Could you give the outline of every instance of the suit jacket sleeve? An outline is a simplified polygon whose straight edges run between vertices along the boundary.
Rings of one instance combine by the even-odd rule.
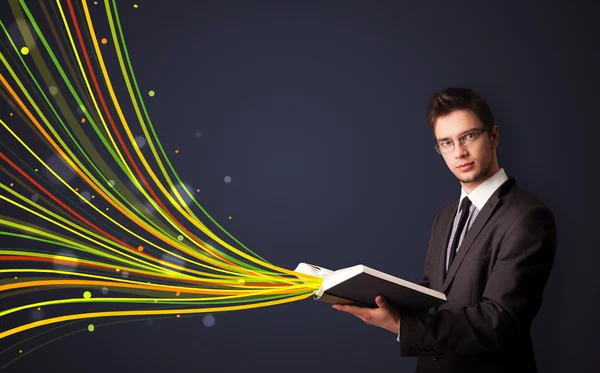
[[[433,223],[428,245],[428,249],[426,253],[424,269],[423,274],[424,272],[423,280],[417,284],[425,287],[430,288],[429,274],[430,268],[430,255],[429,248],[432,247],[431,242],[433,238],[433,233],[439,217],[439,213],[435,218]]]
[[[401,312],[400,345],[401,356],[440,355],[447,353],[456,353],[467,354],[497,351],[510,345],[512,337],[523,328],[528,328],[538,311],[542,301],[543,291],[550,273],[556,250],[556,231],[554,219],[551,212],[546,207],[538,205],[526,211],[510,225],[500,245],[496,260],[485,287],[481,302],[475,305],[449,309],[442,309],[433,314],[423,313]]]

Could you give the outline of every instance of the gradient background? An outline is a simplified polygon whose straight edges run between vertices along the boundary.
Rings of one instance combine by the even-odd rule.
[[[553,5],[543,2],[430,1],[426,2],[368,1],[319,2],[191,1],[138,1],[138,10],[128,1],[119,1],[121,21],[141,91],[156,90],[156,96],[145,101],[165,149],[181,149],[173,161],[180,176],[194,188],[201,188],[200,203],[239,240],[272,263],[292,269],[301,261],[336,269],[361,263],[415,282],[421,279],[426,246],[434,216],[460,195],[460,185],[437,153],[426,120],[426,105],[434,92],[449,86],[470,86],[489,102],[500,130],[499,165],[523,187],[542,199],[554,212],[558,226],[557,257],[540,312],[532,327],[539,372],[583,371],[597,360],[599,300],[596,185],[598,134],[598,5],[591,3]],[[201,317],[126,324],[75,335],[45,347],[4,370],[9,372],[151,372],[322,371],[349,372],[382,371],[412,372],[417,359],[400,357],[395,335],[309,299],[301,302],[254,310],[215,315],[216,325],[206,328]]]

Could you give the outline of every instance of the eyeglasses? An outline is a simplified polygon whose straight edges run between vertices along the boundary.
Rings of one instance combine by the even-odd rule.
[[[477,130],[470,131],[460,136],[458,139],[461,145],[466,145],[475,142],[479,138],[481,134],[487,132],[486,130],[482,129],[475,129]],[[455,140],[443,140],[438,143],[434,147],[437,153],[442,154],[453,151],[455,148]]]

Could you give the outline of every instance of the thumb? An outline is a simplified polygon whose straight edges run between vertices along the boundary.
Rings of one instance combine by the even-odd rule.
[[[388,308],[388,304],[385,298],[384,297],[379,295],[375,299],[376,304],[381,308]]]

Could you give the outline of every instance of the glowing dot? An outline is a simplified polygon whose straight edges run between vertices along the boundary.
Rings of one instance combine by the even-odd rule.
[[[180,291],[177,291],[176,294],[176,296],[180,296]]]
[[[91,292],[87,291],[86,290],[83,294],[83,297],[86,299],[90,299],[91,297]]]
[[[21,48],[21,52],[24,56],[25,55],[29,54],[29,50],[30,51],[28,47],[23,47]]]
[[[83,191],[82,193],[81,191],[81,202],[83,202],[85,200],[90,201],[91,199],[91,193],[87,191]]]
[[[94,5],[97,5],[99,3],[96,1],[94,1]]]
[[[175,153],[178,154],[179,152],[179,150],[175,150]]]
[[[185,238],[181,235],[180,235],[176,238],[180,241],[181,241]]]
[[[109,291],[110,290],[106,287],[103,287],[101,290],[101,291],[103,295],[107,295]]]
[[[38,169],[36,167],[35,172],[38,172]]]
[[[239,280],[238,281],[238,285],[243,285],[241,286],[245,285],[245,280],[241,279]]]
[[[36,309],[39,311],[42,309],[39,307]]]
[[[19,349],[19,353],[22,353],[24,351],[20,350]]]
[[[214,316],[209,314],[210,315],[205,315],[203,318],[203,325],[209,328],[215,325],[215,321],[216,321]]]
[[[155,91],[151,90],[148,92],[148,93],[150,97],[154,97],[155,95]]]
[[[145,137],[141,136],[136,136],[135,139],[136,144],[140,149],[144,147],[146,145],[146,141]]]
[[[107,207],[106,210],[107,211],[110,209]]]
[[[178,314],[175,316],[178,318],[180,318],[180,315]]]
[[[224,179],[225,183],[231,183],[232,179],[230,176],[225,176]]]
[[[93,195],[90,197],[94,199],[95,197],[95,195]]]
[[[229,216],[228,219],[231,220],[232,220],[232,216]]]
[[[108,42],[106,38],[102,38],[101,41],[102,44],[107,44],[107,42]]]
[[[196,189],[196,192],[200,192],[200,189]]]
[[[138,8],[138,4],[134,4],[133,6],[134,8]]]
[[[12,111],[9,115],[12,116],[13,116],[13,115]]]
[[[15,276],[14,279],[17,280],[18,278],[18,276]]]
[[[55,86],[50,86],[49,89],[50,94],[54,96],[55,95],[58,93],[58,88]]]
[[[121,270],[118,268],[116,268],[116,272],[119,272]]]
[[[13,185],[14,187],[14,183],[10,183],[11,188]]]
[[[75,191],[78,191],[80,189],[76,188],[75,187]]]
[[[139,252],[142,252],[143,250],[143,246],[139,245],[141,246],[137,246],[139,247],[137,248]]]
[[[92,332],[96,329],[95,328],[93,324],[89,324],[88,327],[88,331]]]
[[[85,117],[84,119],[83,117],[81,120],[81,123],[85,123],[86,121]]]

